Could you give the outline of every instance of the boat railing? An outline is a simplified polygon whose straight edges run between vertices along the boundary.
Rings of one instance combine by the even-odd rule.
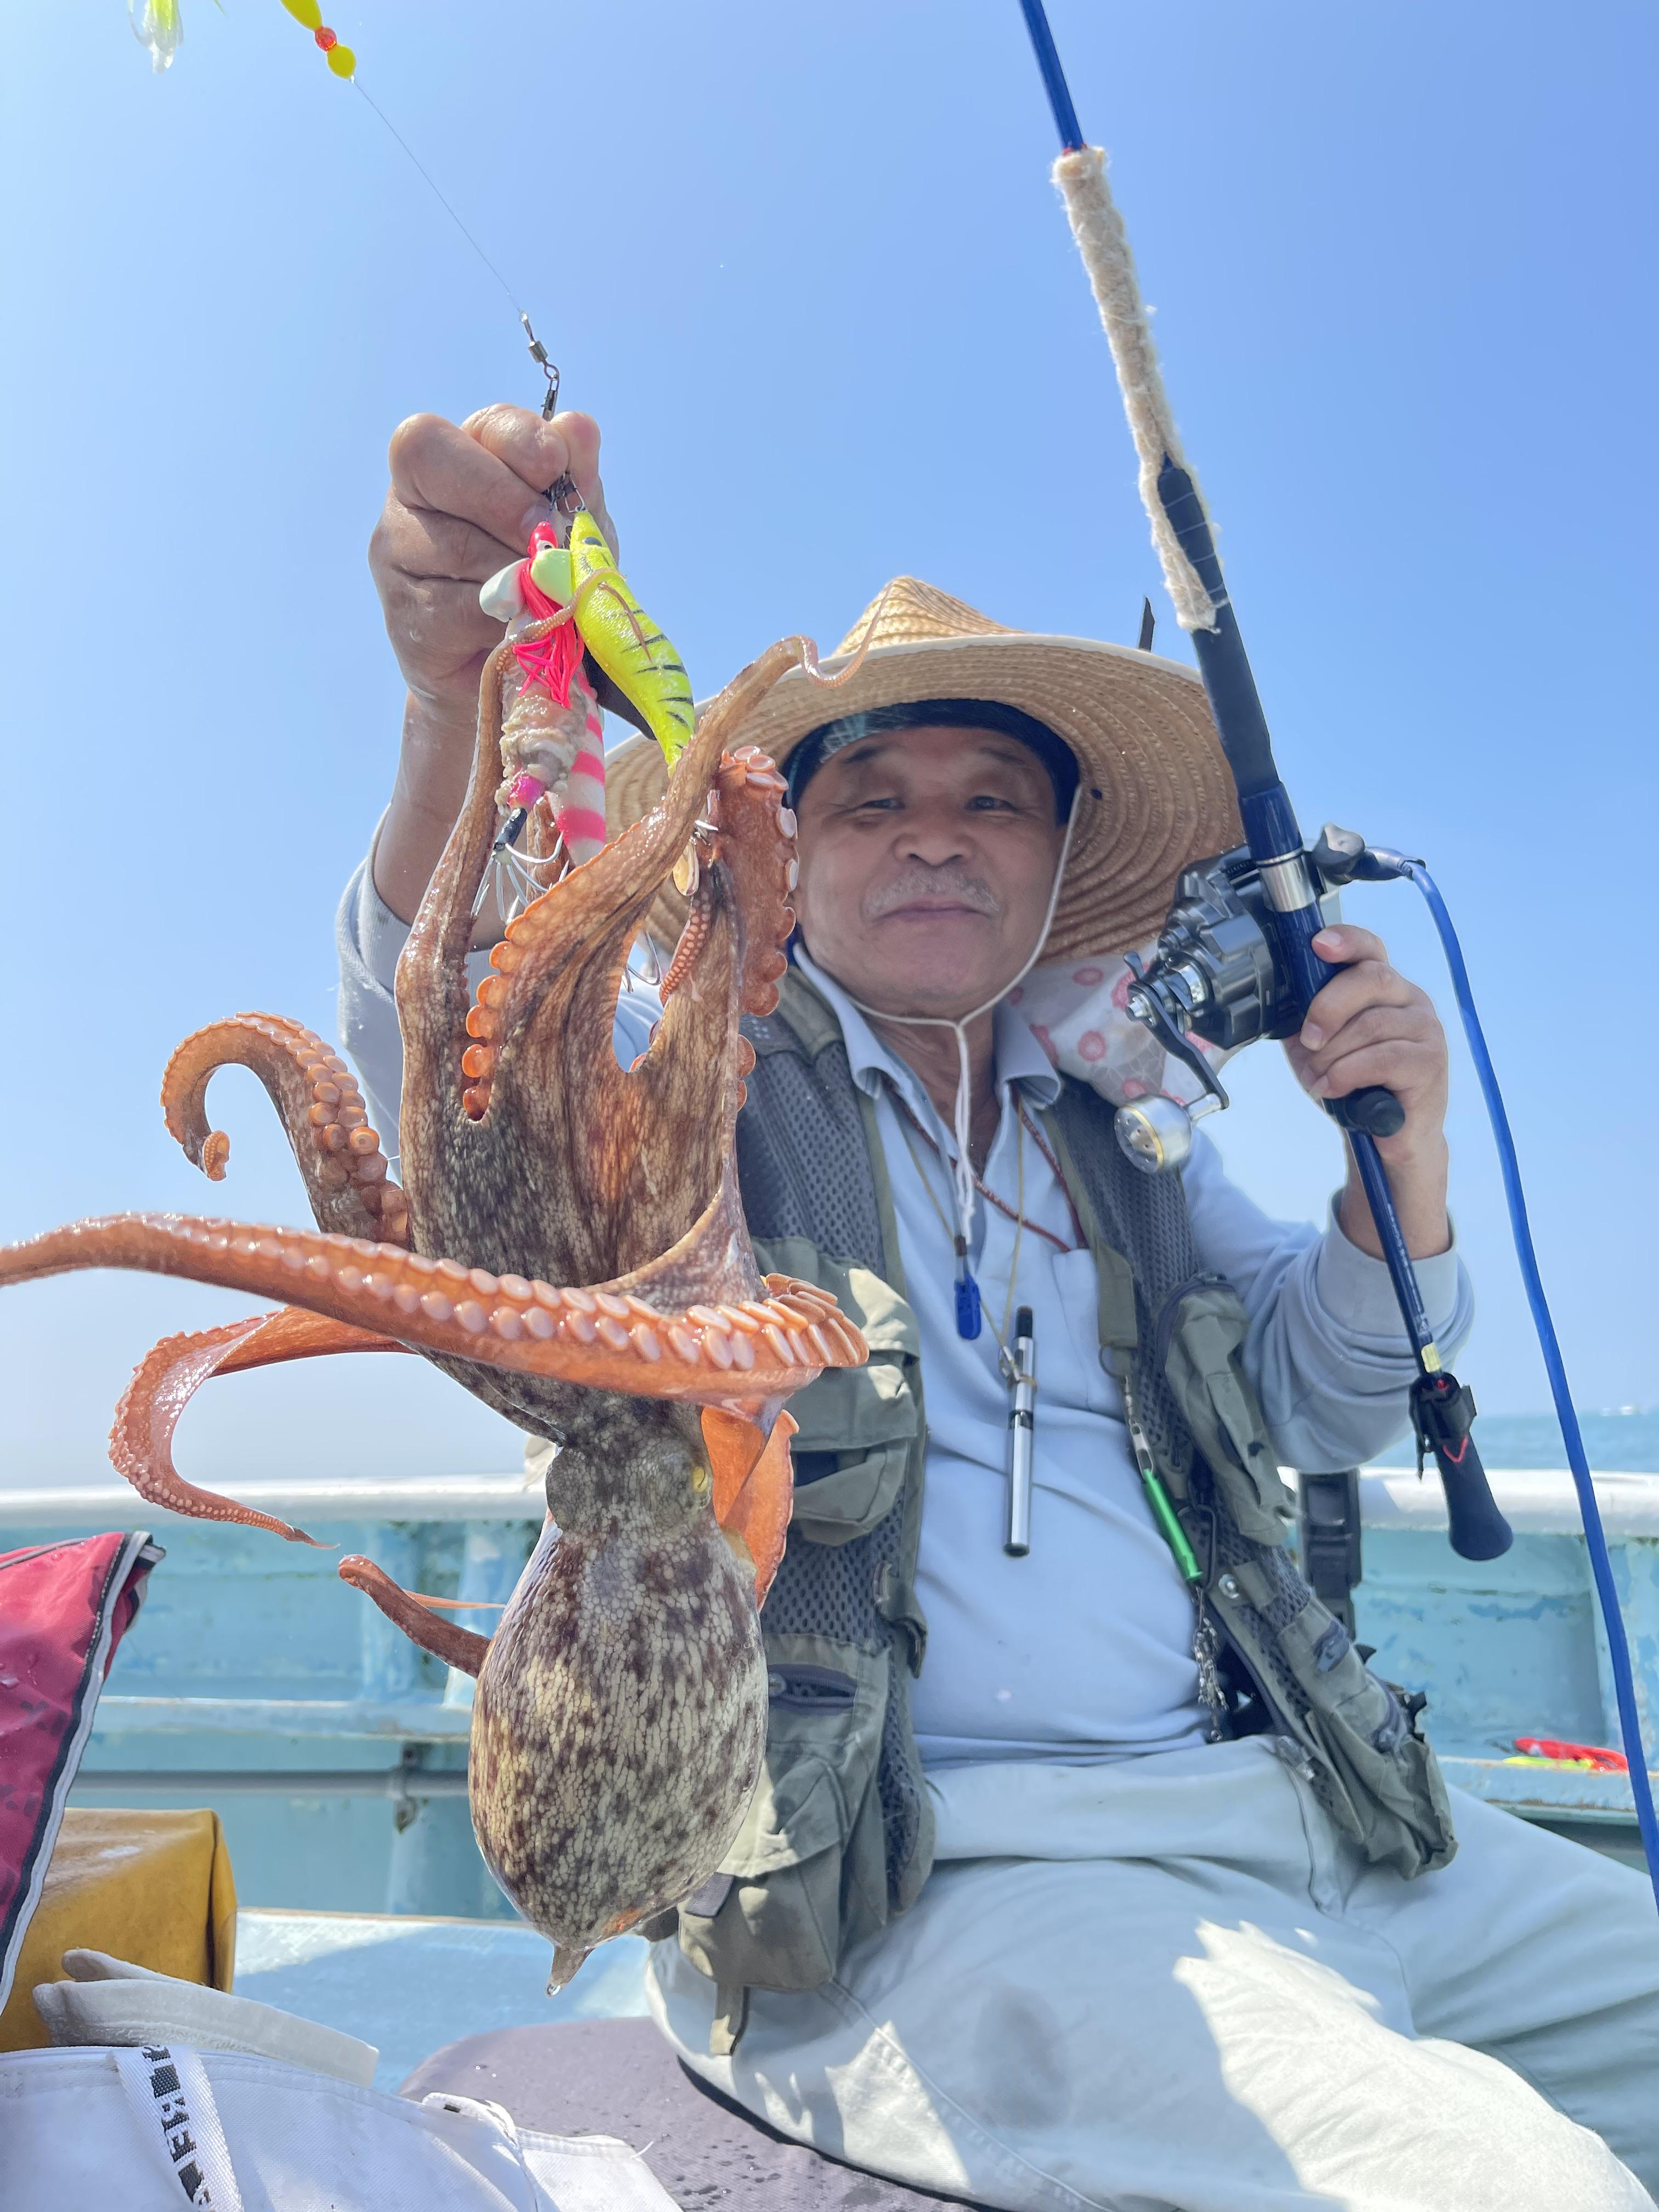
[[[243,1898],[251,1904],[491,1917],[507,1913],[476,1854],[465,1797],[472,1681],[421,1653],[334,1572],[346,1552],[366,1553],[408,1589],[497,1607],[508,1597],[544,1517],[541,1491],[517,1473],[413,1480],[374,1476],[244,1485],[219,1470],[226,1491],[313,1534],[318,1547],[147,1507],[119,1482],[0,1491],[0,1550],[106,1528],[148,1526],[168,1551],[137,1626],[118,1650],[76,1790],[77,1802],[211,1803],[225,1820]],[[1518,1763],[1518,1735],[1606,1745],[1619,1741],[1607,1666],[1571,1484],[1565,1472],[1497,1472],[1492,1483],[1516,1541],[1502,1559],[1469,1563],[1449,1550],[1439,1487],[1401,1469],[1371,1469],[1362,1475],[1363,1580],[1354,1594],[1358,1635],[1386,1678],[1428,1693],[1425,1724],[1451,1781],[1490,1802],[1627,1856],[1636,1847],[1627,1778],[1579,1767]],[[1613,1473],[1596,1477],[1650,1736],[1659,1717],[1659,1478]],[[485,1610],[459,1617],[486,1631],[499,1615]]]

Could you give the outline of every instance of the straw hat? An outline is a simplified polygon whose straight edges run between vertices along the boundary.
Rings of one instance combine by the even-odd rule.
[[[824,722],[863,710],[934,697],[981,698],[1018,708],[1047,724],[1073,749],[1081,771],[1079,808],[1066,874],[1044,958],[1116,953],[1154,938],[1165,919],[1178,873],[1194,860],[1229,849],[1243,840],[1234,789],[1200,682],[1187,667],[1144,651],[1091,640],[1012,631],[919,580],[902,575],[864,613],[823,665],[831,674],[851,657],[875,617],[871,647],[860,670],[843,687],[827,692],[797,671],[782,678],[742,728],[738,742],[757,744],[781,766],[806,733]],[[606,757],[607,817],[611,836],[650,810],[665,786],[665,765],[654,740],[637,738]],[[652,911],[653,933],[672,943],[684,920],[684,903],[670,890]]]

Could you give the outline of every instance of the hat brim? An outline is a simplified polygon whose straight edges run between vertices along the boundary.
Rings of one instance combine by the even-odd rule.
[[[1073,748],[1080,769],[1079,809],[1068,861],[1044,959],[1116,953],[1147,942],[1163,926],[1179,873],[1194,861],[1231,848],[1243,841],[1235,791],[1201,684],[1193,671],[1155,654],[1102,641],[1022,632],[901,642],[873,648],[847,683],[830,691],[797,671],[781,679],[738,732],[735,742],[756,744],[781,766],[811,729],[850,713],[934,697],[981,698],[1018,708],[1044,722]],[[665,764],[654,741],[635,738],[606,757],[606,811],[611,836],[650,810],[666,785]],[[652,933],[672,943],[684,922],[684,903],[670,891],[652,912]],[[823,664],[832,675],[852,658],[842,654]]]

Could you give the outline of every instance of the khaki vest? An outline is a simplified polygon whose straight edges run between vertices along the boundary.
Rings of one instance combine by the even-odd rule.
[[[927,1632],[914,1587],[923,1495],[926,1425],[916,1326],[906,1297],[886,1166],[871,1103],[854,1082],[838,1024],[820,996],[792,969],[774,1016],[744,1024],[757,1054],[737,1135],[741,1195],[761,1265],[831,1289],[868,1340],[867,1367],[828,1372],[794,1398],[796,1498],[786,1554],[762,1616],[772,1688],[766,1763],[743,1828],[722,1869],[678,1910],[678,1939],[690,1961],[722,1987],[715,2043],[728,2050],[741,2030],[747,1988],[811,1989],[833,1975],[843,1950],[914,1902],[932,1866],[933,1826],[909,1715],[908,1683],[923,1665]],[[1223,1734],[1267,1732],[1313,1786],[1329,1818],[1374,1861],[1409,1877],[1446,1863],[1455,1848],[1443,1783],[1405,1695],[1369,1672],[1341,1625],[1313,1595],[1282,1548],[1292,1510],[1241,1352],[1248,1323],[1236,1291],[1199,1267],[1180,1177],[1146,1177],[1122,1158],[1105,1102],[1069,1080],[1043,1122],[1097,1266],[1103,1355],[1130,1387],[1155,1459],[1203,1568],[1202,1602],[1222,1650]],[[668,1935],[675,1915],[646,1931]]]

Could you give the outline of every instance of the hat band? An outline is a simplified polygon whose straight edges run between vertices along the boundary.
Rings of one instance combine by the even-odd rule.
[[[987,730],[1018,741],[1033,753],[1047,770],[1054,792],[1056,823],[1066,822],[1079,780],[1079,764],[1073,750],[1046,723],[1020,709],[996,701],[961,698],[936,698],[905,702],[853,713],[816,726],[801,739],[785,763],[788,805],[797,809],[802,792],[817,771],[836,754],[869,737],[919,728],[953,726]]]

